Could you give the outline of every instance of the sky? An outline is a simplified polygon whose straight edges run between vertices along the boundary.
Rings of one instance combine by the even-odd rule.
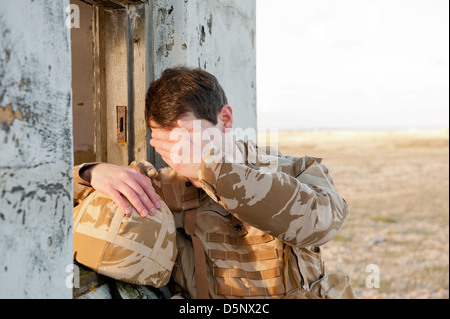
[[[258,94],[258,127],[291,130],[330,129],[376,129],[449,128],[449,0],[257,0],[257,72]]]

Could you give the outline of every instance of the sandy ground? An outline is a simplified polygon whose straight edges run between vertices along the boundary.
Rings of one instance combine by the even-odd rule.
[[[337,189],[349,203],[350,213],[345,226],[334,240],[323,247],[328,273],[340,273],[350,275],[357,298],[449,298],[449,130],[430,131],[361,131],[279,132],[278,144],[284,154],[302,156],[307,155],[324,158],[324,163],[330,166]],[[375,287],[379,277],[379,288]]]

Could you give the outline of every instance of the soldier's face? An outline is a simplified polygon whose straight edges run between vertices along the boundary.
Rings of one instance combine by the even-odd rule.
[[[172,157],[179,158],[182,149],[187,155],[183,157],[182,162],[186,163],[189,159],[196,163],[201,163],[201,156],[196,156],[195,150],[201,153],[204,149],[205,145],[212,142],[217,149],[225,151],[231,148],[233,143],[232,133],[233,119],[232,107],[225,105],[222,109],[218,116],[217,125],[205,120],[198,119],[193,113],[189,113],[182,117],[169,128],[162,127],[153,121],[150,122],[152,130],[152,139],[151,144],[162,157],[168,159],[172,159]],[[191,150],[190,153],[185,150]]]
[[[150,123],[152,128],[152,139],[150,143],[166,162],[170,166],[181,174],[193,180],[197,177],[200,163],[202,163],[203,156],[209,154],[212,147],[213,148],[233,156],[237,160],[242,160],[242,155],[239,150],[234,147],[233,129],[232,125],[233,121],[232,110],[230,106],[224,106],[218,117],[218,123],[217,125],[205,120],[200,120],[193,114],[188,114],[180,119],[170,128],[164,128],[159,126],[153,122]]]
[[[152,121],[151,123],[152,133],[152,139],[150,143],[166,162],[173,168],[180,163],[201,163],[201,153],[205,143],[205,139],[208,140],[212,134],[215,140],[222,140],[224,135],[220,123],[216,125],[206,120],[200,120],[193,114],[189,113],[181,118],[169,128],[161,127]],[[197,152],[200,154],[192,154]]]
[[[224,135],[221,129],[217,126],[205,120],[199,120],[192,114],[188,114],[177,121],[173,128],[169,129],[155,126],[156,123],[150,123],[152,126],[152,139],[150,143],[161,156],[164,161],[173,169],[190,180],[196,187],[200,187],[198,180],[198,174],[205,150],[207,146],[216,147],[212,141],[222,141]]]

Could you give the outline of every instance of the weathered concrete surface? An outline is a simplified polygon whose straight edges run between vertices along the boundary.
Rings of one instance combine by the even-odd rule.
[[[70,32],[65,25],[67,0],[60,1],[42,0],[0,0],[0,289],[0,298],[71,298],[73,290],[66,288],[66,268],[72,261],[72,166],[73,162]]]
[[[235,126],[245,129],[257,127],[256,100],[256,4],[255,0],[154,0],[150,6],[152,19],[151,31],[153,38],[152,58],[153,62],[153,75],[158,77],[164,69],[178,65],[184,65],[203,68],[216,76],[226,91],[230,104],[234,109]]]

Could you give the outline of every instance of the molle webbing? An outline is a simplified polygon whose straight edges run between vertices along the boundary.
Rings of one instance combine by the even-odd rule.
[[[274,240],[274,237],[267,234],[256,236],[236,237],[223,234],[208,233],[206,237],[208,242],[215,243],[223,243],[235,246],[249,246],[257,244],[261,244],[270,242]]]
[[[225,285],[221,286],[216,286],[216,294],[224,296],[243,297],[271,296],[282,295],[284,294],[284,286],[280,285],[268,287],[251,287],[251,288],[232,286]]]
[[[282,255],[282,252],[278,252],[276,249],[272,250],[259,252],[255,252],[246,254],[241,254],[231,251],[209,250],[208,255],[210,258],[215,259],[223,260],[236,261],[242,263],[246,263],[262,261],[275,259],[279,258],[280,254]]]
[[[209,299],[209,295],[207,273],[207,269],[205,253],[203,246],[200,239],[195,235],[195,229],[197,214],[197,209],[193,209],[185,212],[185,230],[187,235],[191,236],[194,250],[194,261],[195,273],[197,289],[197,299]]]
[[[252,280],[263,280],[280,277],[281,275],[281,270],[279,266],[275,268],[269,269],[261,271],[247,271],[240,269],[214,268],[213,272],[214,276],[225,278],[244,278]]]

